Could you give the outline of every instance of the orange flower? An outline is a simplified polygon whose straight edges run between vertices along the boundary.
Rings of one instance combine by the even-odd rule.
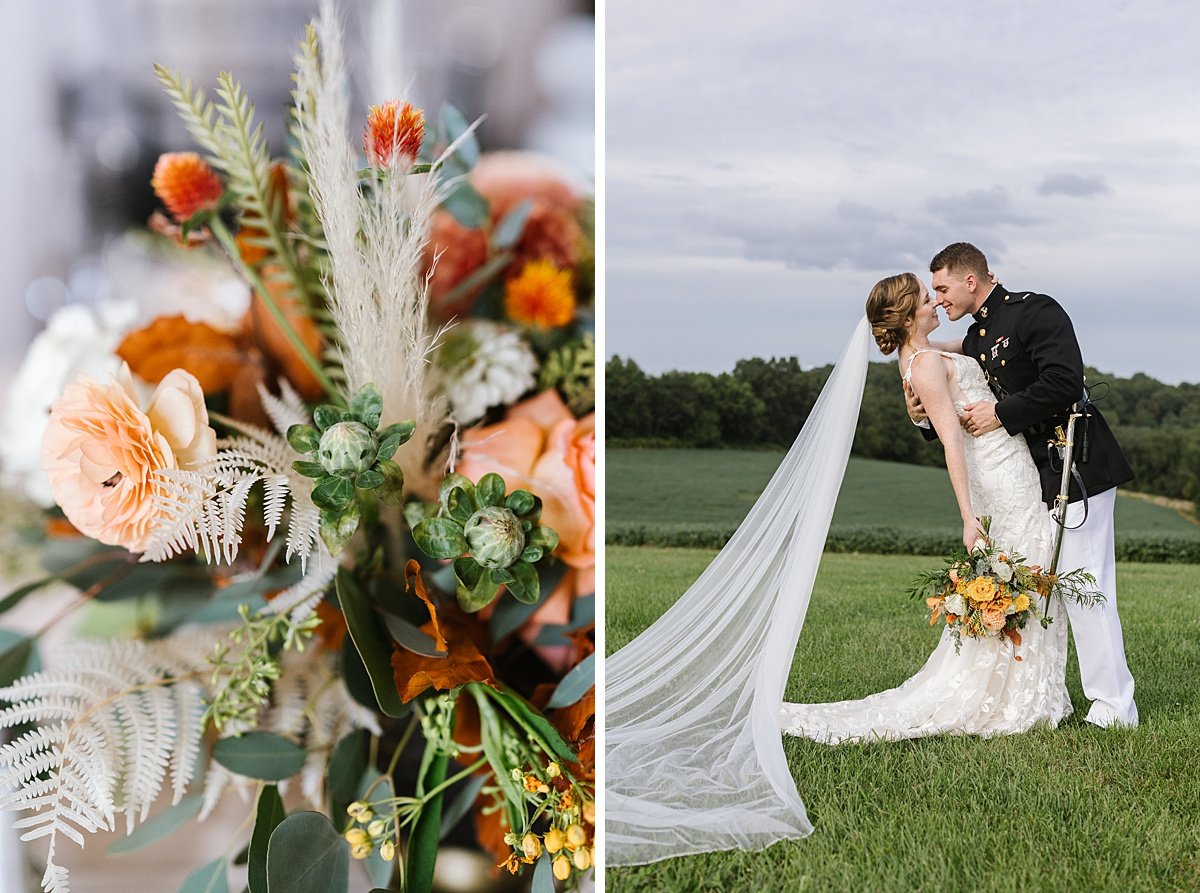
[[[574,316],[576,303],[570,270],[559,270],[551,262],[538,260],[528,263],[519,275],[507,283],[505,294],[505,307],[507,315],[514,321],[544,329],[560,327],[570,323]]]
[[[594,413],[576,421],[556,391],[546,391],[514,407],[503,420],[493,425],[468,430],[462,439],[463,457],[456,470],[474,480],[489,472],[501,474],[510,490],[525,488],[543,499],[542,523],[556,530],[561,540],[556,554],[572,568],[592,568],[595,564],[594,538],[595,515],[595,418]]]
[[[984,610],[982,620],[983,624],[988,630],[995,631],[1001,630],[1005,627],[1007,620],[1003,610]]]
[[[397,100],[391,100],[370,108],[364,133],[364,148],[369,164],[381,168],[387,167],[395,162],[404,165],[411,164],[416,158],[424,137],[424,113],[408,102],[401,106]]]
[[[223,192],[221,181],[210,167],[196,152],[162,153],[157,163],[152,177],[151,184],[156,194],[179,223],[185,221],[200,211],[215,208]]]
[[[144,551],[157,515],[154,498],[161,486],[154,474],[155,470],[179,468],[215,454],[215,433],[209,426],[202,390],[193,375],[177,369],[161,380],[145,412],[139,407],[129,367],[125,365],[107,385],[81,374],[52,405],[42,448],[42,468],[47,474],[54,497],[70,522],[81,532],[105,544],[122,546],[133,552]]]

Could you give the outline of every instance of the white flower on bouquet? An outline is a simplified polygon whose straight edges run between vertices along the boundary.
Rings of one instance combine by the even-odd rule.
[[[51,404],[59,395],[67,382],[82,371],[103,382],[117,370],[121,361],[113,354],[122,336],[134,320],[136,309],[131,301],[103,305],[96,310],[77,304],[64,306],[52,316],[45,329],[34,338],[0,408],[0,461],[7,479],[30,500],[45,508],[55,504],[47,479],[41,468],[41,447]]]
[[[500,323],[484,320],[470,320],[459,324],[447,332],[439,349],[436,361],[442,372],[444,390],[453,408],[453,414],[460,423],[468,425],[482,418],[488,408],[512,403],[534,386],[538,364],[533,352],[517,331]]]
[[[962,595],[957,593],[953,593],[946,598],[944,605],[944,609],[947,613],[961,616],[965,614],[967,609],[966,603]]]
[[[1013,576],[1013,569],[1009,563],[996,557],[991,560],[991,570],[1001,582],[1005,583],[1010,582]]]

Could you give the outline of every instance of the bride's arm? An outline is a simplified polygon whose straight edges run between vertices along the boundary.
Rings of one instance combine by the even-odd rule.
[[[948,378],[947,359],[933,353],[923,353],[918,355],[911,368],[912,385],[944,447],[948,470],[963,524],[963,543],[970,550],[980,535],[978,521],[971,502],[961,424],[954,405]]]

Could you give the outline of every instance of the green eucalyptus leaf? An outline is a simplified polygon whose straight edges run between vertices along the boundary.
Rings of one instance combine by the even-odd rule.
[[[444,103],[440,111],[439,122],[447,143],[451,143],[468,132],[470,125],[466,119],[456,107],[449,103]],[[465,138],[455,150],[454,154],[465,166],[468,171],[478,163],[480,156],[480,147],[473,132]]]
[[[343,567],[338,570],[336,590],[346,621],[349,635],[362,660],[381,710],[389,716],[400,717],[407,714],[408,708],[400,699],[396,686],[391,661],[393,642],[370,601],[349,570]]]
[[[443,201],[441,207],[445,210],[462,226],[468,229],[480,229],[487,224],[490,218],[490,207],[487,200],[469,181],[464,179],[457,184]]]
[[[493,581],[490,574],[483,573],[481,568],[481,574],[476,586],[469,588],[459,585],[456,592],[457,597],[460,608],[468,613],[474,613],[491,603],[499,592],[499,584]]]
[[[521,201],[503,216],[492,231],[491,240],[492,249],[499,251],[513,247],[520,239],[533,206],[533,200],[526,198]]]
[[[357,530],[361,518],[356,504],[352,504],[342,511],[332,511],[324,509],[320,512],[319,527],[319,533],[331,555],[338,556]]]
[[[384,612],[382,616],[387,629],[397,644],[409,651],[426,657],[445,658],[449,652],[437,650],[435,640],[410,621],[398,615]]]
[[[552,857],[550,853],[544,851],[536,862],[531,882],[530,893],[555,893],[555,883],[552,868]]]
[[[0,630],[0,680],[0,685],[6,686],[30,671],[29,667],[35,658],[35,640],[6,630]]]
[[[508,495],[506,505],[516,516],[522,516],[532,511],[536,504],[536,500],[532,493],[523,489],[519,489]]]
[[[471,558],[466,556],[454,559],[453,566],[456,578],[467,589],[475,588],[483,574],[483,568]]]
[[[416,544],[423,552],[431,557],[441,559],[457,558],[467,551],[467,543],[461,524],[449,518],[431,518],[420,523],[413,530],[413,537]]]
[[[470,496],[472,500],[476,500],[476,492],[475,484],[461,474],[452,473],[445,476],[439,484],[438,497],[439,504],[448,510],[448,498],[451,491],[455,488],[461,488]],[[476,508],[480,507],[476,501]]]
[[[193,871],[188,875],[178,893],[228,893],[227,870],[225,858],[222,856]]]
[[[325,477],[327,473],[324,467],[321,463],[315,461],[301,460],[297,460],[292,463],[293,469],[300,474],[308,478],[319,479]]]
[[[315,812],[300,812],[286,818],[275,829],[270,838],[267,859],[267,871],[269,890],[275,893],[347,893],[349,882],[349,846],[325,816]]]
[[[369,469],[356,476],[354,480],[354,485],[357,489],[366,490],[372,490],[384,483],[385,479],[382,473],[373,469]]]
[[[488,506],[498,506],[503,504],[506,485],[502,477],[498,474],[491,472],[480,478],[476,488],[479,502],[481,508]]]
[[[474,500],[462,487],[455,487],[449,493],[447,499],[447,510],[451,518],[463,524],[467,522],[475,512]]]
[[[562,708],[576,703],[586,695],[595,685],[595,653],[589,655],[566,674],[558,685],[546,706],[550,709]]]
[[[238,737],[220,738],[213,747],[212,757],[224,767],[237,774],[266,781],[281,781],[294,775],[302,768],[307,756],[307,750],[278,735],[265,732],[250,732]]]
[[[377,497],[383,504],[398,506],[403,504],[404,475],[402,470],[398,464],[389,459],[378,462],[376,468],[383,477],[383,482],[374,489]]]
[[[520,561],[508,568],[514,579],[507,583],[508,590],[516,600],[531,605],[540,599],[540,588],[537,571],[532,565],[524,561]]]
[[[349,413],[373,431],[378,427],[383,405],[382,397],[374,384],[368,383],[361,388],[351,399],[349,407]]]
[[[134,852],[159,841],[173,833],[191,821],[202,810],[204,798],[202,794],[196,794],[185,798],[178,803],[161,812],[142,824],[126,837],[117,840],[108,847],[108,854],[117,855]]]
[[[314,427],[304,424],[294,424],[287,429],[286,439],[293,449],[302,454],[308,454],[317,450],[320,442],[320,434]]]
[[[326,404],[316,407],[313,413],[314,422],[319,431],[323,432],[328,428],[342,420],[342,410],[337,407]]]
[[[255,821],[248,853],[248,893],[268,893],[267,861],[269,844],[272,833],[286,817],[286,812],[276,786],[268,785],[263,787],[257,801]]]
[[[533,564],[540,560],[544,556],[543,548],[539,546],[527,546],[521,554],[520,559],[522,562],[526,562]]]
[[[28,595],[55,582],[60,578],[56,576],[49,576],[31,582],[15,589],[8,593],[0,603],[0,613],[5,612],[18,604]]]
[[[330,802],[330,815],[340,822],[347,815],[346,810],[359,794],[359,783],[369,763],[369,734],[366,730],[358,729],[342,737],[335,746],[328,764],[327,780]]]
[[[348,478],[328,476],[317,482],[312,493],[312,500],[318,507],[340,513],[344,509],[354,500],[354,487]]]
[[[451,801],[445,810],[442,817],[439,839],[444,839],[453,829],[472,809],[484,785],[488,780],[487,775],[472,775],[469,779],[450,789],[456,791]]]

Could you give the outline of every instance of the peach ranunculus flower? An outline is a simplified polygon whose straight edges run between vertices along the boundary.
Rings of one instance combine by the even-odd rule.
[[[502,421],[493,425],[467,430],[462,439],[462,458],[455,470],[474,480],[489,472],[496,472],[504,478],[509,491],[524,487],[543,500],[542,523],[557,531],[561,542],[555,553],[568,565],[579,570],[595,566],[594,530],[595,526],[595,414],[576,420],[555,391],[549,390],[513,407]]]
[[[42,448],[42,467],[49,479],[54,498],[72,524],[84,534],[106,544],[122,546],[133,552],[143,552],[153,530],[156,511],[154,496],[161,486],[154,477],[155,470],[183,468],[216,454],[216,434],[209,425],[203,394],[195,377],[180,368],[163,377],[144,411],[140,408],[133,380],[125,364],[106,384],[81,373],[52,405]]]

